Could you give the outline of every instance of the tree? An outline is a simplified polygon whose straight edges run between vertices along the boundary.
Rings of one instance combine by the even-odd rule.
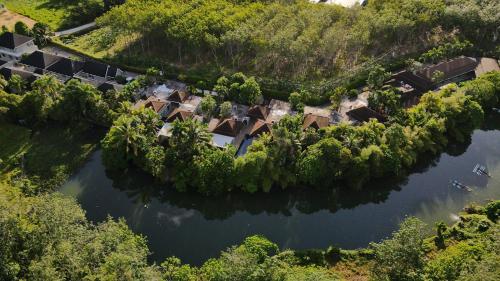
[[[411,217],[404,220],[400,225],[399,230],[392,234],[392,238],[383,241],[379,243],[372,243],[369,245],[373,248],[375,256],[375,266],[371,269],[376,280],[393,280],[410,281],[423,280],[422,272],[424,265],[424,248],[423,241],[425,237],[425,224],[416,218]]]
[[[31,31],[32,35],[33,36],[35,40],[35,44],[36,44],[40,47],[46,46],[50,31],[50,30],[49,26],[43,23],[38,22],[36,23],[35,23]]]
[[[331,106],[333,110],[338,110],[341,104],[342,100],[346,95],[347,93],[347,89],[343,87],[336,87],[333,92],[330,96],[330,101],[332,105]]]
[[[132,163],[155,176],[160,176],[164,169],[165,153],[161,147],[156,144],[156,134],[158,129],[162,124],[159,115],[149,108],[142,108],[127,114],[120,115],[101,142],[103,153],[103,161],[108,169],[121,170],[125,169]]]
[[[216,91],[221,102],[226,99],[232,100],[242,104],[252,105],[256,104],[262,95],[261,91],[260,86],[257,82],[254,77],[246,77],[243,73],[239,72],[230,76],[230,79],[223,76],[218,79],[216,84],[214,87],[214,91]]]
[[[213,115],[217,106],[217,104],[214,98],[210,94],[206,94],[203,98],[200,103],[200,109],[203,116],[205,120],[209,120]]]
[[[151,85],[155,83],[159,79],[160,75],[160,71],[156,68],[155,67],[151,67],[146,70],[146,74],[145,78],[146,82],[147,85]]]
[[[232,113],[232,106],[231,102],[226,101],[221,104],[219,108],[219,115],[221,119],[224,119],[230,117]]]
[[[378,90],[370,93],[369,98],[368,96],[369,107],[379,112],[384,113],[388,115],[396,115],[401,111],[402,107],[401,99],[401,95],[392,89],[384,90],[385,91]]]
[[[30,123],[46,122],[51,114],[53,118],[54,110],[62,99],[62,93],[64,86],[53,76],[44,75],[32,83],[32,90],[25,95],[21,104],[21,108],[24,116]]]
[[[21,21],[17,21],[14,26],[14,33],[21,34],[21,35],[30,36],[30,31],[28,27],[25,23]]]
[[[203,194],[208,195],[220,194],[226,192],[231,191],[234,185],[234,157],[236,150],[234,147],[230,146],[225,149],[212,148],[203,150],[201,154],[195,158],[193,163],[196,168],[196,178],[194,186],[197,188],[197,191]]]
[[[442,82],[445,76],[445,74],[441,71],[437,70],[433,72],[431,78],[432,82],[436,83],[437,84]]]
[[[297,92],[292,92],[294,93],[291,93],[288,99],[289,103],[290,103],[292,110],[299,111],[303,111],[304,105],[301,94]]]
[[[4,76],[0,74],[0,91],[1,91],[5,90],[8,86],[8,82],[4,77]]]
[[[130,161],[139,156],[139,151],[141,147],[146,141],[146,137],[144,136],[140,126],[141,121],[138,116],[133,116],[121,115],[114,123],[105,137],[101,142],[101,144],[103,151],[103,161],[108,169],[124,169],[128,167]]]
[[[24,94],[25,91],[27,87],[27,83],[22,77],[17,74],[13,74],[10,78],[8,82],[8,88],[10,92],[20,94],[20,95]]]
[[[173,122],[171,130],[172,134],[169,140],[169,146],[167,150],[167,157],[168,165],[173,168],[173,179],[176,189],[180,191],[184,191],[197,180],[196,169],[192,164],[195,158],[201,155],[207,149],[211,149],[211,143],[212,137],[205,125],[195,120],[189,119],[185,121],[181,121],[177,120]]]
[[[375,65],[370,71],[368,75],[367,81],[366,81],[369,87],[373,89],[378,89],[382,87],[385,81],[389,79],[391,75],[391,73],[386,71],[383,67],[379,65]]]

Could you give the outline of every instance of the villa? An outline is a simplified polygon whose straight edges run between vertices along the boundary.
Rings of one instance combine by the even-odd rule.
[[[10,32],[5,32],[0,35],[0,59],[7,61],[18,60],[25,54],[30,54],[38,50],[38,48],[34,42],[34,38]]]

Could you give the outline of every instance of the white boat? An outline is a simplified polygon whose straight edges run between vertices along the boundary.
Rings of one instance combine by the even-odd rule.
[[[469,192],[473,191],[471,190],[473,189],[468,186],[464,184],[463,184],[456,180],[452,180],[451,182],[452,186],[453,186],[459,189],[468,191]]]

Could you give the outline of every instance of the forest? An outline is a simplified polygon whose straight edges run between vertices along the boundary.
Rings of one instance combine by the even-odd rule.
[[[287,94],[303,87],[313,89],[317,94],[332,90],[337,86],[351,82],[376,62],[389,68],[400,66],[403,60],[418,57],[421,53],[440,45],[458,40],[471,42],[475,47],[468,54],[499,56],[498,44],[500,4],[494,0],[449,0],[410,0],[406,1],[390,0],[368,1],[367,5],[348,8],[337,5],[314,4],[304,0],[266,0],[258,1],[236,0],[185,1],[175,0],[158,1],[142,0],[131,0],[114,8],[97,19],[100,29],[84,37],[88,42],[86,51],[94,49],[115,50],[105,55],[111,60],[132,66],[146,67],[155,66],[167,72],[181,74],[179,78],[189,78],[192,83],[202,80],[198,86],[209,87],[219,75],[241,71],[256,76],[267,92],[283,91]],[[118,44],[119,48],[109,47]]]

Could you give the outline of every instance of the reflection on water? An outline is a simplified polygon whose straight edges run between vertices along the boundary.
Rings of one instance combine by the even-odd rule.
[[[151,259],[158,262],[171,255],[176,255],[187,263],[199,264],[208,258],[217,256],[220,251],[243,240],[247,236],[254,234],[263,234],[283,248],[322,248],[332,245],[348,248],[364,247],[371,241],[378,241],[391,233],[405,216],[415,215],[430,223],[439,220],[450,222],[456,219],[458,213],[468,201],[482,203],[486,200],[500,197],[500,113],[490,116],[484,127],[475,131],[467,143],[459,145],[452,145],[440,156],[423,160],[405,177],[371,183],[358,193],[342,190],[335,192],[318,189],[304,188],[253,195],[232,193],[219,198],[205,198],[195,194],[177,193],[156,183],[147,175],[134,171],[129,171],[125,174],[106,173],[100,159],[100,152],[96,152],[84,167],[62,187],[61,191],[77,198],[91,220],[102,221],[109,215],[116,217],[124,217],[132,229],[147,236],[152,254]],[[473,174],[472,169],[477,162],[487,166],[492,175],[491,179]],[[450,179],[456,179],[472,187],[471,193],[449,186]]]

